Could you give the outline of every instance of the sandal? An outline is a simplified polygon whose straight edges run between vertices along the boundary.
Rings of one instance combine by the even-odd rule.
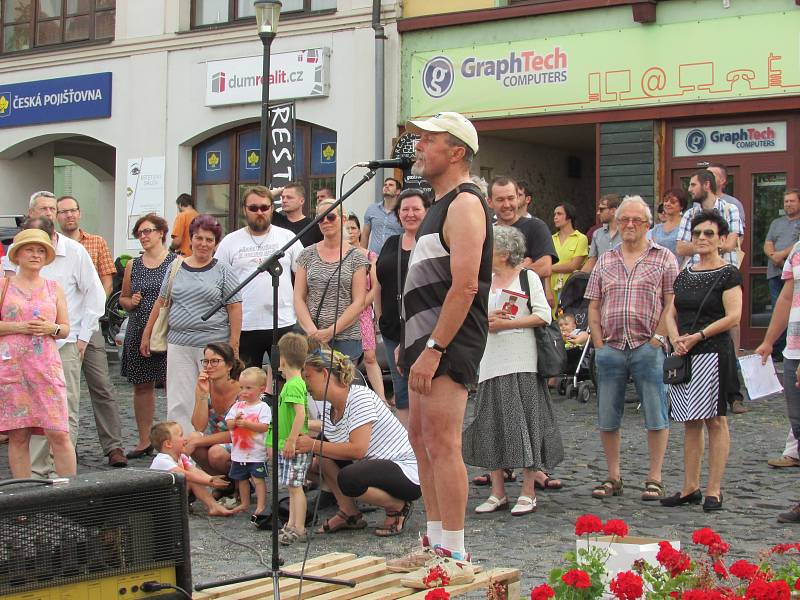
[[[487,486],[491,484],[490,473],[484,473],[484,474],[477,476],[473,478],[472,483],[477,486]],[[516,482],[517,477],[513,469],[503,469],[504,473],[504,482]]]
[[[619,480],[607,479],[597,486],[592,491],[592,497],[598,499],[603,499],[610,496],[619,496],[623,495],[623,480],[620,478]]]
[[[286,526],[280,531],[278,536],[280,544],[285,545],[290,545],[296,542],[307,542],[307,537],[306,532],[302,532],[302,533],[291,527]]]
[[[403,507],[400,511],[390,512],[386,511],[386,520],[383,528],[376,528],[375,535],[381,537],[389,537],[397,535],[403,532],[413,508],[412,502],[405,502]]]
[[[653,480],[645,480],[644,490],[641,495],[641,500],[646,501],[653,501],[658,500],[666,496],[665,488],[661,482]]]
[[[487,500],[475,508],[475,513],[480,514],[485,514],[508,509],[509,503],[506,496],[499,498],[491,494]]]
[[[561,481],[557,479],[551,478],[548,474],[542,483],[535,480],[534,483],[534,488],[541,490],[560,490],[563,486]]]
[[[367,522],[363,519],[363,515],[360,512],[354,515],[348,515],[340,510],[336,514],[325,521],[316,531],[316,533],[334,533],[341,530],[356,530],[363,529],[367,526]],[[337,518],[340,520],[340,524],[331,524],[331,521]]]

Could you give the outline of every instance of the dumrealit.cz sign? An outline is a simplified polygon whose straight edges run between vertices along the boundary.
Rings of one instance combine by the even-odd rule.
[[[270,101],[275,101],[327,96],[329,91],[329,74],[330,52],[326,47],[275,54],[271,55],[269,80],[270,92]],[[211,107],[238,104],[261,103],[263,56],[255,56],[207,62],[206,87],[206,105]]]
[[[112,84],[112,72],[94,74],[10,84],[0,84],[0,128],[49,123],[105,118],[109,118],[111,114]]]
[[[787,124],[784,120],[777,122],[751,123],[709,127],[678,128],[674,130],[674,142],[673,155],[677,157],[755,153],[783,151],[787,150]]]

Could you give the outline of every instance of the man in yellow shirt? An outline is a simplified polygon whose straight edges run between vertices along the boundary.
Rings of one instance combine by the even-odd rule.
[[[184,193],[177,196],[176,203],[179,211],[175,219],[171,236],[172,240],[170,247],[171,250],[186,257],[191,256],[189,227],[194,218],[199,214],[194,206],[194,200],[190,194]]]

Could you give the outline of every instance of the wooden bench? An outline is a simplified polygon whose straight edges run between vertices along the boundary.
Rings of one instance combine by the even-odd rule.
[[[300,598],[320,600],[347,600],[354,599],[387,600],[403,598],[411,600],[423,600],[428,590],[421,591],[401,586],[400,581],[404,574],[388,572],[384,557],[372,556],[359,557],[348,553],[331,553],[307,560],[305,573],[320,576],[357,581],[355,588],[304,581]],[[491,584],[498,583],[505,589],[505,598],[512,599],[520,598],[520,573],[517,569],[499,568],[479,572],[472,584],[446,587],[452,598],[477,590],[488,590]],[[273,598],[273,588],[272,579],[260,579],[193,593],[194,600],[256,600]],[[298,598],[299,579],[281,578],[280,583],[281,600],[294,600]],[[283,567],[285,572],[299,572],[303,564],[297,563]]]

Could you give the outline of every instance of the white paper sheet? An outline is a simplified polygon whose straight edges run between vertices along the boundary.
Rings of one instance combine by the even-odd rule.
[[[738,358],[744,380],[750,399],[756,399],[783,392],[783,387],[776,374],[774,366],[771,357],[768,357],[766,364],[762,365],[760,356],[756,354],[745,356]]]

